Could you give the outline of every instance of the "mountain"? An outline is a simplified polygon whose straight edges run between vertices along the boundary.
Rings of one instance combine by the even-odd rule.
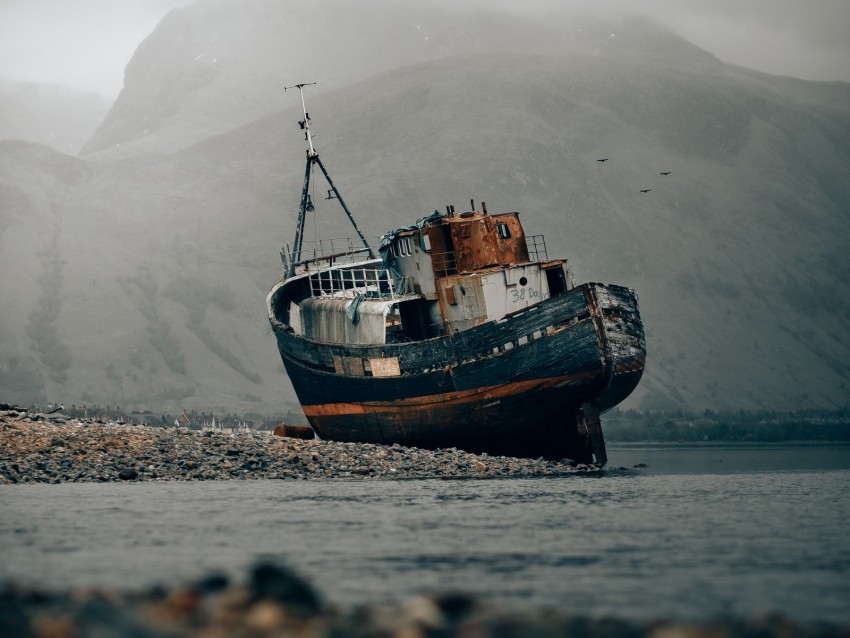
[[[97,93],[56,85],[14,82],[0,77],[0,139],[19,139],[48,145],[66,154],[76,155],[100,124],[110,108],[111,101]]]
[[[693,74],[598,58],[487,55],[432,62],[395,71],[312,102],[311,109],[323,156],[363,227],[376,234],[448,204],[484,199],[491,211],[520,209],[527,231],[545,233],[549,255],[568,255],[578,279],[623,283],[638,290],[648,333],[649,363],[635,402],[642,406],[750,408],[841,405],[846,397],[849,349],[842,335],[848,327],[847,203],[850,199],[850,101],[813,107],[807,101],[795,102],[782,87],[772,91],[759,86],[770,78],[733,69],[721,74]],[[281,119],[274,116],[186,151],[222,166],[237,155],[242,144],[272,158],[285,143],[275,131]],[[293,178],[283,201],[296,205],[300,183]],[[297,162],[282,172],[298,176]],[[335,214],[324,206],[316,217]]]
[[[275,412],[286,399],[286,381],[281,364],[269,355],[263,301],[274,267],[266,268],[266,278],[256,272],[257,259],[248,263],[237,251],[237,235],[220,235],[221,225],[211,226],[202,211],[216,192],[201,195],[197,189],[205,183],[211,167],[168,161],[93,165],[58,153],[47,147],[20,142],[0,142],[0,273],[0,294],[4,300],[0,323],[0,394],[22,402],[58,400],[178,411],[183,405],[205,409],[248,411],[258,405]],[[238,220],[237,209],[228,214]]]
[[[484,200],[490,211],[519,210],[528,233],[545,234],[549,256],[568,256],[577,280],[622,283],[638,290],[647,331],[649,356],[645,378],[627,405],[646,408],[773,408],[833,407],[845,404],[850,373],[847,333],[850,314],[850,266],[845,257],[850,241],[850,92],[847,84],[802,82],[727,66],[653,24],[632,20],[627,44],[600,55],[598,50],[523,52],[462,51],[381,70],[341,86],[306,92],[318,149],[362,227],[373,236],[449,205]],[[264,295],[279,274],[278,247],[292,238],[305,165],[298,94],[252,106],[260,116],[228,111],[232,95],[217,79],[205,85],[202,101],[194,84],[174,83],[176,108],[143,138],[133,138],[131,113],[145,111],[129,94],[132,74],[128,68],[128,86],[93,141],[116,134],[125,152],[103,150],[78,160],[34,144],[0,141],[0,395],[19,401],[63,400],[168,410],[187,408],[274,412],[293,397],[265,320]],[[349,235],[344,214],[322,198],[319,183],[314,200],[316,235]],[[155,58],[151,43],[163,37],[162,72],[151,62],[149,87],[166,78],[173,42],[155,31],[133,60]],[[197,116],[200,101],[224,106],[195,129],[180,127]],[[270,14],[254,23],[258,43],[283,19]],[[321,57],[292,44],[291,65]],[[608,43],[617,26],[594,20]],[[505,18],[489,14],[474,24],[498,24]],[[526,21],[523,40],[535,40],[535,25]],[[541,43],[558,21],[539,25]],[[207,3],[223,12],[227,3]],[[235,126],[221,132],[232,115]]]
[[[638,58],[662,65],[713,68],[721,64],[711,55],[694,47],[671,32],[640,18],[605,20],[587,15],[557,14],[545,20],[474,10],[371,0],[361,2],[296,0],[284,4],[274,0],[210,0],[172,10],[138,49],[126,69],[125,86],[102,125],[83,150],[83,155],[108,150],[124,155],[128,153],[177,150],[207,137],[273,112],[293,102],[283,87],[302,82],[317,82],[316,93],[357,82],[380,72],[413,64],[479,53],[507,53]]]

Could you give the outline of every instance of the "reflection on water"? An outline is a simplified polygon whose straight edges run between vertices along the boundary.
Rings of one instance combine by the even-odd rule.
[[[644,470],[610,470],[602,476],[552,479],[175,483],[0,486],[0,577],[22,578],[48,586],[83,584],[139,588],[158,582],[177,583],[219,568],[238,575],[259,556],[272,556],[287,562],[313,581],[331,601],[344,604],[379,600],[444,589],[470,591],[513,605],[553,605],[569,611],[642,619],[663,616],[695,618],[778,610],[802,620],[847,620],[846,600],[850,600],[850,502],[850,447],[835,456],[833,465],[807,466],[811,460],[830,458],[835,449],[808,449],[802,457],[793,449],[662,449],[612,446],[612,466],[648,465]]]

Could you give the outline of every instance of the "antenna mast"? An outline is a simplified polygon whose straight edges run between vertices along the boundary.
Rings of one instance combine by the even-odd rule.
[[[301,257],[306,214],[314,210],[309,194],[310,181],[314,162],[317,163],[331,188],[328,199],[337,199],[348,217],[368,252],[370,258],[377,257],[361,231],[348,207],[321,160],[318,153],[313,144],[310,126],[311,120],[306,108],[303,90],[305,86],[315,85],[316,82],[298,84],[284,88],[285,93],[288,89],[298,88],[300,94],[304,119],[298,123],[300,128],[305,131],[305,140],[308,144],[305,174],[295,238],[287,276],[294,276],[296,264],[301,263]],[[331,190],[336,197],[330,197]]]

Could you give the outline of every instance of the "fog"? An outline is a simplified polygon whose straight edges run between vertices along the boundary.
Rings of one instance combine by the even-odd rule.
[[[547,236],[549,255],[569,258],[578,280],[624,284],[639,293],[651,363],[630,402],[641,409],[763,409],[836,408],[847,398],[850,321],[848,247],[850,83],[793,82],[724,64],[704,52],[746,66],[808,77],[840,77],[844,7],[823,2],[813,17],[798,3],[707,4],[655,0],[639,3],[642,10],[674,31],[630,18],[631,2],[606,2],[600,20],[546,14],[584,8],[580,2],[481,0],[451,5],[445,0],[369,0],[370,12],[353,0],[205,0],[180,16],[162,18],[184,0],[126,0],[119,11],[103,0],[0,2],[0,58],[5,76],[88,87],[116,98],[127,67],[127,86],[107,116],[110,100],[63,89],[0,83],[0,297],[16,301],[0,310],[0,397],[28,403],[61,399],[171,411],[186,409],[273,413],[294,396],[269,338],[264,296],[279,275],[278,250],[293,234],[304,166],[298,98],[280,87],[301,80],[321,82],[308,96],[323,151],[364,232],[374,236],[445,205],[484,199],[492,210],[522,210],[533,233]],[[338,209],[317,193],[312,237],[340,236]]]
[[[0,76],[13,80],[67,85],[95,91],[109,97],[115,97],[122,87],[124,69],[137,46],[152,31],[163,16],[174,6],[190,4],[192,0],[74,0],[0,0]]]
[[[532,15],[569,8],[611,12],[641,12],[669,26],[689,40],[725,61],[774,74],[787,75],[813,80],[850,80],[850,3],[845,0],[818,0],[817,5],[801,0],[648,0],[638,3],[631,0],[608,0],[604,2],[533,0],[517,3],[513,0],[466,0],[463,7],[489,7]],[[124,69],[139,42],[151,32],[162,17],[173,7],[190,4],[192,0],[123,0],[119,3],[109,0],[0,0],[0,76],[14,80],[64,84],[96,91],[114,98],[122,87]],[[421,5],[424,0],[400,0]],[[447,0],[425,0],[434,3]]]

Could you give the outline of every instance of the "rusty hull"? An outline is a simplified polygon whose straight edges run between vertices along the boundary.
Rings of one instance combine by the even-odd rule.
[[[492,321],[458,333],[410,343],[355,346],[313,342],[296,336],[278,321],[271,321],[282,358],[308,420],[321,437],[336,440],[412,445],[429,448],[459,447],[472,452],[604,462],[593,450],[592,418],[588,418],[588,406],[601,413],[623,400],[637,386],[645,363],[645,340],[634,293],[627,288],[587,283],[500,321]],[[375,376],[371,371],[375,360],[393,360],[390,376]]]

